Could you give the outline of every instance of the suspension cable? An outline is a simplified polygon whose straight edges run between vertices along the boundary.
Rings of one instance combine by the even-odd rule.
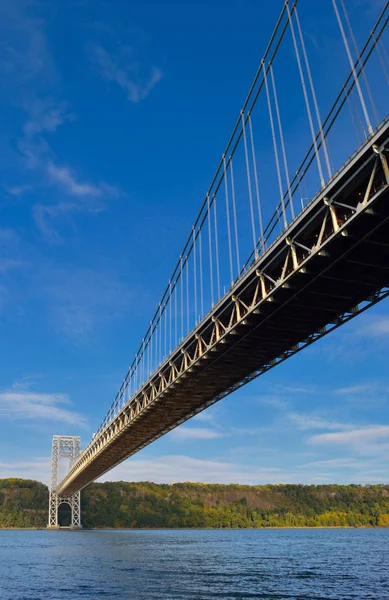
[[[332,2],[342,37],[345,48],[352,71],[361,104],[364,115],[365,120],[370,134],[373,132],[370,120],[362,91],[352,58],[348,42],[345,33],[340,15],[338,9],[337,5],[336,0],[332,0]]]
[[[328,176],[330,179],[332,175],[327,145],[326,141],[323,134],[323,129],[314,85],[309,62],[303,35],[301,27],[297,7],[295,13],[295,17],[301,45],[309,82],[315,110],[316,116],[317,121],[319,129],[319,133],[321,141],[321,145],[323,149],[327,168]]]
[[[348,28],[357,58],[357,64],[359,64],[359,53],[358,48],[352,26],[350,21],[349,16],[344,3],[343,0],[340,0],[340,4],[341,4]],[[363,67],[361,67],[361,73],[365,83],[366,88],[376,121],[377,125],[379,121],[379,118],[375,103],[372,94],[370,85],[365,71]]]
[[[224,170],[225,194],[226,210],[227,222],[227,226],[228,246],[229,252],[230,274],[231,285],[234,280],[233,273],[232,250],[231,238],[230,215],[229,203],[228,184],[227,176],[226,163],[225,156],[223,156]]]
[[[264,73],[266,94],[268,107],[269,117],[273,142],[273,147],[276,165],[279,189],[282,207],[282,211],[284,223],[284,226],[287,227],[287,221],[283,193],[281,173],[280,169],[276,137],[270,96],[266,73],[266,68],[264,68]]]
[[[312,116],[305,81],[304,75],[301,63],[300,54],[299,52],[295,34],[292,18],[290,13],[288,5],[287,8],[292,36],[294,48],[298,66],[306,107],[313,143],[315,151],[316,159],[320,178],[321,186],[324,186],[324,179],[317,141],[314,130]]]
[[[280,137],[281,147],[283,159],[284,169],[286,178],[287,186],[287,191],[289,198],[289,202],[291,211],[292,219],[294,219],[295,215],[293,203],[293,198],[291,193],[289,172],[286,153],[283,132],[280,113],[277,93],[274,74],[274,70],[271,64],[270,67],[270,74],[273,92],[273,96],[275,101],[275,106],[278,126]],[[284,199],[283,193],[281,198]]]
[[[251,145],[252,157],[254,176],[255,188],[256,192],[257,204],[258,215],[260,231],[260,240],[261,250],[263,251],[264,246],[263,239],[263,223],[261,207],[261,202],[259,190],[258,173],[255,148],[254,142],[254,138],[252,124],[252,117],[250,113],[249,124],[249,129]]]
[[[256,254],[257,252],[257,240],[254,214],[252,193],[250,167],[249,162],[247,141],[246,130],[246,123],[243,111],[241,114],[243,135],[246,170],[248,189],[249,201],[250,207],[251,223],[253,242],[253,248]]]

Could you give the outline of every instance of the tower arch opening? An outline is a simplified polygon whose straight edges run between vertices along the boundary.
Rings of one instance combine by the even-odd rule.
[[[71,505],[67,502],[63,501],[59,504],[58,509],[58,526],[61,527],[70,527],[72,524],[72,509]]]

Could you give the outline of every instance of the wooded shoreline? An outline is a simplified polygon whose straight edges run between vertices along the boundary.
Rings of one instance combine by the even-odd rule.
[[[82,523],[87,528],[98,530],[125,529],[217,529],[323,528],[389,527],[389,485],[302,485],[286,484],[253,486],[192,483],[159,484],[149,483],[108,482],[92,484],[82,492]],[[48,506],[48,488],[40,482],[18,479],[2,479],[0,483],[0,529],[37,529],[46,527]],[[67,505],[62,505],[60,513],[61,525],[67,525]]]

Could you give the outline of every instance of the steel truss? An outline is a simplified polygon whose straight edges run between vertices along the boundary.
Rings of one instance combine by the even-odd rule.
[[[330,267],[340,259],[328,259],[334,246],[342,240],[353,248],[365,240],[371,243],[367,233],[354,241],[353,225],[375,214],[375,206],[389,191],[389,171],[387,157],[389,122],[385,121],[378,129],[330,181],[283,233],[246,271],[214,308],[117,414],[101,433],[96,435],[58,487],[60,494],[80,489],[117,464],[183,422],[311,344],[389,295],[389,274],[387,284],[372,289],[373,282],[358,280],[360,302],[348,305],[347,310],[336,311],[332,306],[335,300],[347,302],[347,297],[336,296],[329,287],[321,292],[323,296],[328,295],[328,314],[320,327],[262,363],[259,367],[186,412],[179,418],[174,418],[164,427],[155,427],[155,432],[142,442],[129,442],[128,430],[160,403],[165,401],[190,378],[205,370],[234,346],[234,335],[239,343],[254,329],[261,327],[288,304],[297,301],[301,292],[320,276],[313,276],[304,285],[304,277],[312,273],[311,265],[321,263],[320,277],[325,280],[326,272],[330,278]],[[91,470],[89,479],[81,474],[91,463],[96,464],[105,452],[110,453],[110,460]],[[125,447],[116,460],[112,449],[126,434]],[[315,306],[300,306],[300,313],[314,310]],[[293,313],[290,319],[290,328],[293,333]],[[279,299],[289,293],[286,302]],[[272,305],[271,318],[267,308]]]
[[[67,495],[58,493],[59,473],[60,458],[69,458],[71,468],[81,453],[80,441],[80,437],[74,436],[64,436],[54,435],[52,445],[51,470],[49,506],[49,517],[48,528],[59,528],[58,517],[58,509],[61,504],[68,504],[71,508],[71,528],[77,528],[81,527],[81,508],[80,491]]]

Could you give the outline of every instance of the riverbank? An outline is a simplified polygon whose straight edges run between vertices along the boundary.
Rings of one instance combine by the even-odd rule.
[[[190,483],[160,484],[149,483],[107,482],[92,484],[82,491],[82,522],[87,528],[112,530],[125,529],[210,529],[327,528],[389,527],[389,485],[383,485],[309,485],[265,485],[257,486]],[[48,488],[41,483],[28,480],[10,479],[0,481],[0,528],[45,528],[47,523],[48,499]],[[70,506],[62,505],[60,511],[60,524],[65,525],[70,524]]]

